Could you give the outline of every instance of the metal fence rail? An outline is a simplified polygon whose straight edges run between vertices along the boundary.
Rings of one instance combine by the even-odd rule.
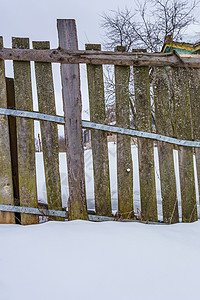
[[[200,148],[200,141],[195,141],[183,140],[166,136],[158,134],[146,132],[141,131],[132,129],[128,129],[115,126],[96,123],[84,120],[82,120],[82,126],[83,128],[99,130],[119,134],[129,135],[130,136],[146,138],[154,140],[161,141],[179,146],[194,147]],[[59,124],[65,124],[64,117],[45,114],[40,113],[36,112],[23,111],[19,110],[9,109],[0,108],[0,114],[2,114],[17,117],[29,118],[37,120],[49,121],[58,123]]]
[[[68,218],[68,211],[48,210],[49,209],[40,208],[36,208],[20,206],[4,205],[0,205],[0,211],[7,212],[12,212],[30,214],[49,217],[47,216],[54,216],[61,217],[67,220]],[[114,216],[111,217],[107,216],[101,216],[89,213],[88,216],[90,221],[98,222],[105,221],[116,221],[129,222],[133,222],[148,223],[138,220],[128,219],[118,218]],[[165,223],[161,222],[148,222],[149,223],[147,224],[158,225],[166,225]]]

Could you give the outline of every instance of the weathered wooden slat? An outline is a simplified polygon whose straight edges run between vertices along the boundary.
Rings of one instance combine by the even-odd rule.
[[[19,192],[19,188],[18,167],[18,163],[17,142],[17,135],[16,124],[16,120],[13,116],[9,116],[8,119],[9,128],[10,144],[10,152],[11,156],[12,174],[13,188],[14,200],[14,204],[18,206],[20,205]],[[12,78],[6,78],[7,101],[7,105],[8,109],[14,109],[15,107],[15,98],[14,83],[14,79]],[[20,213],[15,213],[15,220],[17,224],[21,224],[21,217]]]
[[[47,194],[47,198],[49,209],[54,210],[54,209],[61,210],[62,208],[61,191],[61,187],[59,169],[59,154],[58,135],[58,131],[57,124],[49,121],[41,121],[41,131],[42,141],[44,160],[45,174]],[[56,115],[55,100],[54,91],[52,70],[51,63],[35,62],[35,69],[37,89],[39,112],[45,114]],[[50,43],[48,42],[33,42],[33,49],[50,49]],[[56,220],[60,220],[57,217]]]
[[[174,53],[143,53],[139,52],[135,53],[116,53],[109,51],[88,51],[80,50],[60,49],[62,48],[48,50],[22,49],[14,49],[4,48],[0,50],[0,59],[22,61],[29,61],[48,62],[66,64],[77,64],[81,63],[102,64],[120,65],[135,66],[177,66],[175,67],[184,66],[196,68],[200,68],[200,59],[199,55],[194,55],[190,56],[184,55],[178,55]]]
[[[119,215],[121,215],[125,218],[133,217],[134,213],[133,208],[133,168],[131,150],[131,138],[132,137],[118,134],[117,137],[117,172],[118,194],[118,207]],[[130,67],[124,66],[115,66],[115,83],[116,105],[116,125],[120,127],[126,128],[130,128],[130,118],[129,95],[129,85]],[[119,51],[126,51],[122,47],[118,47],[114,50]]]
[[[190,105],[188,73],[185,68],[173,68],[173,79],[174,101],[174,109],[176,137],[184,139],[192,139],[191,120]],[[197,220],[197,209],[195,189],[194,173],[193,160],[193,149],[186,147],[179,147],[179,160],[180,180],[181,192],[182,214],[182,222],[191,222]]]
[[[176,185],[174,164],[173,153],[173,145],[158,141],[158,147],[159,163],[161,186],[162,203],[163,213],[163,219],[165,223],[175,223],[179,222],[178,208],[178,204],[176,190]],[[153,69],[153,86],[154,98],[155,110],[156,132],[160,134],[173,137],[172,121],[170,108],[169,87],[169,80],[168,80],[166,68],[162,67],[157,67]]]
[[[141,212],[143,220],[152,221],[157,221],[157,205],[156,198],[155,179],[154,160],[154,156],[153,141],[148,140],[144,139],[138,138],[138,147],[139,167],[140,185],[141,207]],[[149,67],[134,67],[134,84],[135,96],[136,118],[136,125],[138,130],[150,132],[152,131],[152,118],[151,111],[150,92]]]
[[[191,107],[192,124],[193,138],[195,140],[199,140],[200,142],[200,70],[198,69],[194,69],[190,68],[192,69],[187,69],[189,80],[190,101]],[[196,148],[195,149],[195,154],[197,173],[197,177],[198,183],[199,193],[200,195],[200,149]]]
[[[34,121],[30,119],[21,118],[17,118],[17,130],[18,152],[18,159],[19,181],[20,203],[23,206],[37,207],[36,175],[35,164],[35,154],[34,131]],[[13,61],[14,69],[14,77],[15,95],[16,109],[33,111],[32,96],[30,62],[21,62]],[[13,48],[25,49],[29,48],[29,38],[13,38],[12,41]],[[34,215],[21,214],[21,224],[26,225],[31,224],[38,223],[38,217]]]
[[[109,167],[108,154],[107,133],[102,131],[92,130],[91,133],[91,140],[93,160],[94,180],[95,204],[95,210],[98,215],[108,216],[112,216],[111,201],[110,184]],[[104,89],[103,74],[103,70],[102,65],[97,65],[87,64],[88,89],[89,91],[90,115],[90,119],[92,122],[96,122],[104,124],[106,118],[105,107]],[[101,45],[95,44],[86,44],[86,50],[101,50]]]
[[[9,131],[8,120],[8,116],[4,115],[0,115],[0,204],[10,205],[14,205],[14,198],[13,189],[12,176],[11,159],[10,148]],[[7,108],[7,98],[6,87],[5,72],[4,61],[0,60],[0,106],[6,108]],[[0,212],[0,224],[8,224],[15,223],[15,218],[14,213],[6,212]],[[0,37],[0,48],[4,47],[3,46],[3,39],[4,38]]]
[[[68,208],[69,214],[69,219],[88,219],[85,192],[84,156],[83,144],[82,127],[81,119],[82,107],[80,88],[80,76],[79,65],[75,64],[61,64],[61,75],[63,99],[63,103],[65,119],[65,132],[68,168],[69,190]],[[58,20],[57,23],[58,28],[59,46],[64,49],[74,50],[78,49],[78,44],[75,20]]]

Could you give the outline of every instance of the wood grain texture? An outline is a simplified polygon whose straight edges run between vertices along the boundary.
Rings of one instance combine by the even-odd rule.
[[[48,205],[49,209],[62,210],[61,189],[60,177],[59,168],[59,154],[58,135],[58,131],[57,124],[49,121],[41,121],[40,120],[43,151],[46,183]],[[35,69],[37,89],[39,112],[46,114],[56,115],[55,101],[52,68],[51,63],[35,62]],[[48,42],[33,42],[33,49],[50,49],[50,43]],[[64,220],[61,218],[55,217],[55,220]]]
[[[68,208],[69,212],[69,219],[88,219],[85,192],[84,156],[83,144],[82,127],[81,120],[82,106],[80,88],[80,76],[79,65],[75,64],[61,64],[61,75],[63,99],[63,103],[65,119],[65,131],[67,155],[68,170],[69,190]],[[78,44],[75,20],[58,20],[57,23],[58,28],[59,46],[64,49],[74,50],[78,49]]]
[[[158,147],[159,163],[161,186],[162,203],[163,215],[163,221],[166,223],[175,223],[179,222],[178,207],[177,195],[176,190],[176,185],[174,164],[173,153],[174,146],[164,142],[158,141]],[[153,69],[153,85],[154,99],[155,111],[156,133],[168,136],[173,138],[173,133],[172,120],[170,108],[169,87],[169,81],[167,75],[167,71],[165,67],[157,67]]]
[[[200,141],[200,70],[198,69],[193,69],[191,68],[187,70],[189,78],[189,82],[190,100],[191,107],[192,125],[192,131],[193,139],[196,141]],[[195,154],[196,163],[197,171],[197,177],[198,183],[199,193],[200,195],[200,149],[198,148],[194,148]]]
[[[0,115],[0,204],[10,205],[14,205],[13,185],[12,180],[12,172],[11,164],[10,145],[9,134],[8,117],[5,115]],[[4,61],[0,60],[0,107],[7,108],[7,98],[6,87],[5,72]],[[14,213],[6,212],[0,212],[0,224],[14,224],[15,220]],[[0,37],[0,48],[4,47],[3,46],[3,39],[4,38]]]
[[[133,205],[133,167],[131,151],[131,138],[132,137],[118,134],[117,137],[117,172],[118,194],[118,207],[119,215],[121,215],[125,218],[130,218],[134,216]],[[125,66],[115,66],[115,83],[116,105],[116,125],[120,127],[126,128],[130,128],[130,111],[129,102],[130,104],[129,95],[129,84],[130,68]],[[126,51],[121,47],[117,47],[114,51]]]
[[[148,140],[146,139],[138,138],[138,151],[139,165],[140,187],[141,207],[141,211],[142,219],[149,221],[157,221],[157,203],[156,198],[155,179],[154,160],[154,156],[153,141]],[[152,131],[152,118],[151,111],[150,92],[149,69],[148,67],[134,67],[134,83],[135,97],[136,119],[136,125],[138,130],[150,132]]]
[[[88,63],[95,64],[125,65],[128,66],[174,66],[179,67],[184,66],[196,68],[200,68],[200,59],[199,55],[194,55],[190,56],[180,55],[175,54],[175,52],[171,53],[144,53],[140,52],[134,53],[123,53],[121,52],[117,53],[110,51],[90,51],[65,49],[61,47],[57,49],[46,50],[24,49],[12,49],[6,48],[0,49],[0,59],[22,61],[55,62],[53,63],[70,64]]]
[[[97,215],[110,216],[112,215],[111,202],[110,184],[109,167],[108,154],[107,133],[102,131],[96,130],[91,130],[91,140],[93,160],[94,180],[95,202],[95,210]],[[104,124],[106,119],[105,106],[104,89],[103,74],[103,70],[102,65],[97,65],[87,64],[88,91],[89,91],[90,117],[91,122],[96,122]],[[101,50],[101,45],[95,44],[86,44],[86,50]]]
[[[37,207],[37,200],[36,179],[35,156],[34,129],[34,121],[23,118],[17,118],[17,130],[18,152],[18,159],[19,181],[20,203],[22,206]],[[23,62],[13,61],[14,71],[14,79],[15,93],[16,109],[28,111],[33,111],[32,95],[31,78],[30,62]],[[29,48],[29,38],[13,38],[12,41],[13,48],[25,49]],[[38,223],[38,216],[33,215],[21,214],[21,223],[25,225]]]
[[[185,139],[192,140],[191,117],[190,107],[189,86],[188,74],[186,68],[173,68],[173,79],[174,101],[174,107],[175,129],[175,133],[178,139]],[[181,192],[182,214],[182,222],[192,222],[197,220],[197,208],[195,188],[194,174],[193,159],[193,149],[188,147],[179,147],[179,164],[180,178]]]
[[[12,116],[8,116],[9,131],[10,143],[10,151],[11,157],[12,173],[13,187],[14,199],[14,203],[16,206],[20,206],[19,187],[18,167],[18,163],[17,142],[17,137],[16,122],[16,118]],[[12,78],[6,78],[7,101],[7,107],[11,109],[15,108],[15,98],[14,83],[14,79]],[[17,224],[21,224],[21,214],[16,212],[15,215],[15,220]]]

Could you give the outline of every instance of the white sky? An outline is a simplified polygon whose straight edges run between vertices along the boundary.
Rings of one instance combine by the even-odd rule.
[[[79,39],[79,48],[84,49],[85,42],[99,43],[101,38],[100,36],[99,19],[103,11],[115,10],[119,7],[123,8],[126,4],[129,7],[133,7],[134,2],[130,0],[126,0],[126,2],[118,0],[103,0],[97,1],[93,0],[74,0],[70,1],[66,0],[59,0],[53,1],[49,0],[12,0],[8,1],[4,0],[0,0],[1,13],[0,24],[1,29],[0,34],[4,36],[6,46],[8,46],[12,36],[16,36],[29,37],[33,40],[51,40],[51,47],[57,47],[57,38],[56,19],[60,18],[67,19],[76,19]]]

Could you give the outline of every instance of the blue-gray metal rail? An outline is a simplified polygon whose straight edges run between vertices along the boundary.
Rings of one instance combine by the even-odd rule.
[[[68,212],[63,210],[64,211],[50,210],[42,208],[36,208],[20,206],[4,205],[0,205],[0,211],[7,212],[13,212],[31,214],[42,216],[56,216],[61,217],[67,220],[68,218]],[[123,219],[115,217],[101,216],[93,214],[88,213],[89,220],[92,221],[96,222],[107,221],[112,221],[131,222],[141,222],[140,220]],[[147,224],[158,225],[167,225],[166,223],[156,222],[148,222],[149,223]],[[148,223],[146,222],[144,222],[144,223]]]
[[[6,205],[0,205],[0,211],[7,212],[11,212],[31,214],[42,216],[54,216],[61,217],[65,219],[68,219],[68,212],[65,210],[61,211],[55,210],[49,210],[45,208],[37,208],[20,206]],[[92,221],[113,221],[116,219],[113,217],[99,216],[97,215],[89,214],[89,220]]]
[[[108,125],[96,123],[88,121],[82,120],[82,126],[83,128],[100,130],[108,132],[122,134],[137,137],[146,138],[154,140],[161,141],[180,146],[195,147],[200,147],[200,141],[196,141],[182,140],[158,134],[140,131],[132,129],[128,129],[115,126]],[[65,124],[65,122],[64,117],[45,114],[39,113],[37,112],[23,111],[11,109],[0,108],[0,114],[12,116],[17,117],[31,118],[31,119],[48,121],[55,122],[59,124]]]

